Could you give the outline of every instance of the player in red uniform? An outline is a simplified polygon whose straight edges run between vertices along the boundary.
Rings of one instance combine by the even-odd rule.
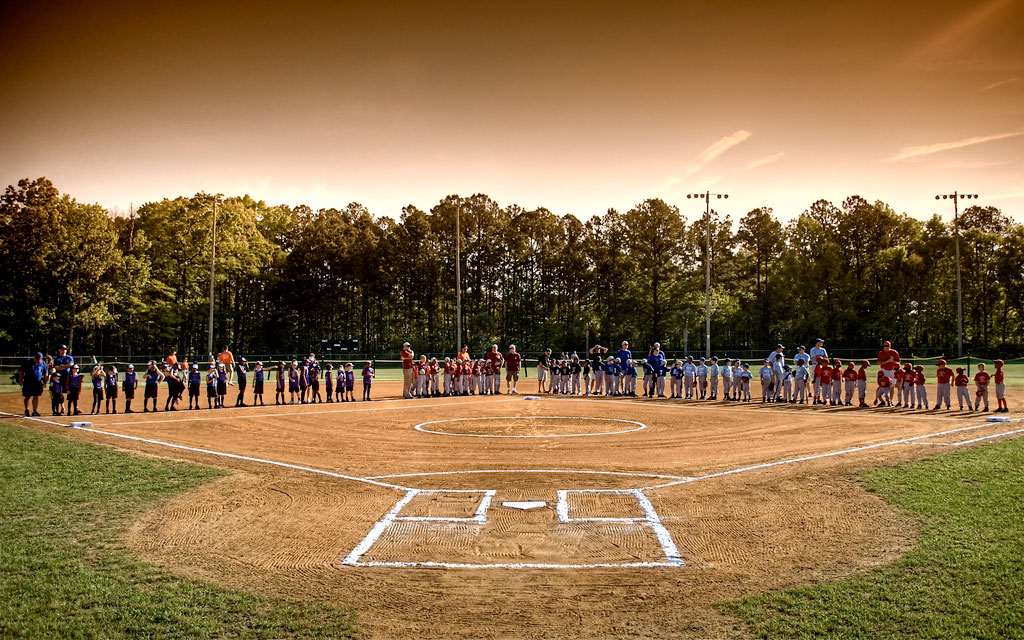
[[[977,412],[984,401],[984,412],[989,412],[989,384],[991,376],[985,369],[984,363],[978,363],[978,371],[974,377],[976,388],[976,399],[974,409]]]
[[[866,400],[866,395],[867,367],[871,365],[868,360],[862,360],[861,365],[857,372],[857,383],[859,403],[859,408],[864,408],[868,407]]]
[[[995,372],[993,376],[998,407],[994,412],[1001,413],[1009,413],[1008,406],[1005,397],[1005,387],[1003,367],[1005,363],[1000,358],[994,361]]]
[[[880,369],[877,375],[877,381],[878,387],[875,400],[874,405],[889,406],[893,406],[889,395],[890,389],[892,385],[892,379],[884,372],[886,371]]]
[[[973,411],[970,395],[968,390],[969,380],[968,376],[964,372],[964,368],[958,367],[956,370],[956,375],[954,379],[954,385],[956,388],[959,410],[963,412],[965,401],[967,406],[967,411]]]
[[[916,408],[928,410],[928,403],[926,387],[926,379],[923,366],[919,365],[914,368],[915,374],[915,378],[914,382],[916,389]]]
[[[939,410],[944,402],[946,410],[951,409],[951,399],[950,392],[951,382],[955,374],[953,370],[947,366],[947,362],[941,358],[937,363],[936,377],[937,383],[937,401],[933,410]]]
[[[844,381],[845,393],[844,402],[845,406],[852,406],[852,401],[856,387],[858,376],[858,374],[855,368],[855,363],[851,361],[852,362],[847,363],[847,368],[842,373],[842,380]]]
[[[832,370],[826,359],[822,358],[823,361],[821,365],[820,382],[822,397],[822,404],[827,405],[834,404],[832,400]]]
[[[825,404],[824,398],[822,376],[827,366],[827,361],[825,357],[819,356],[816,361],[813,371],[814,399],[812,404]]]
[[[883,342],[883,347],[877,356],[877,361],[880,368],[890,380],[890,387],[896,382],[895,372],[900,368],[900,356],[898,352],[891,348],[891,342],[887,340]]]
[[[890,379],[891,385],[894,395],[896,395],[896,401],[895,406],[900,407],[902,403],[902,394],[904,375],[903,369],[899,368],[889,370],[882,370],[884,374],[888,378],[890,371],[892,375]]]
[[[842,371],[841,366],[843,362],[839,359],[835,359],[831,370],[832,390],[832,402],[833,406],[842,406]]]

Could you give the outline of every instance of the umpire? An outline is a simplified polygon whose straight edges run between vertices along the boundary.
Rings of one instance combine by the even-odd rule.
[[[22,387],[25,411],[25,416],[41,416],[38,412],[39,401],[43,392],[48,372],[48,366],[44,359],[43,353],[38,352],[33,356],[23,361],[18,371],[18,382]],[[30,415],[29,406],[30,398],[32,402],[32,410]]]

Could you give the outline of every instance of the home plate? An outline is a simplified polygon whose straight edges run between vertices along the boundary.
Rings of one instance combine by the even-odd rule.
[[[526,510],[538,508],[546,506],[547,503],[543,501],[507,501],[502,503],[502,506],[522,510]]]
[[[1006,422],[1010,421],[1010,418],[1005,416],[991,416],[986,418],[986,422]]]
[[[67,426],[71,428],[88,428],[92,427],[92,422],[70,422]]]
[[[524,396],[524,400],[540,400],[540,397],[538,396]]]

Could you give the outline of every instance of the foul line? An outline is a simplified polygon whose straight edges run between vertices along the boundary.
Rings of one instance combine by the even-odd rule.
[[[972,416],[956,417],[912,415],[896,413],[864,413],[850,409],[837,411],[828,411],[821,413],[814,409],[805,410],[777,409],[770,405],[760,408],[744,409],[726,406],[702,406],[689,403],[649,402],[640,402],[628,400],[602,399],[583,398],[565,400],[569,402],[592,402],[642,406],[647,407],[669,408],[679,410],[716,411],[752,414],[759,413],[783,414],[807,416],[819,416],[879,419],[882,416],[903,420],[948,421],[961,421]],[[659,400],[672,400],[667,398]]]

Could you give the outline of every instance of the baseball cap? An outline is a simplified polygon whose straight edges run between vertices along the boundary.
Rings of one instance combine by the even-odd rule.
[[[887,340],[883,342],[883,347],[891,347],[891,342]]]
[[[246,358],[242,357],[240,358],[240,362],[245,363],[247,362]]]
[[[825,342],[824,338],[819,338],[821,337],[817,338],[816,337],[816,342]]]
[[[72,370],[79,370],[79,365],[76,364],[71,367]]]
[[[622,345],[627,345],[629,344],[628,341],[624,341],[623,340]]]
[[[798,350],[806,350],[806,347],[804,345],[800,345],[799,347],[798,345]]]
[[[660,346],[661,346],[659,342],[655,342],[653,346],[656,347],[660,348]]]
[[[66,346],[68,345],[62,344],[57,348],[65,350],[69,347]]]
[[[217,366],[217,368],[221,368],[221,369],[225,368],[225,367],[224,363],[218,363]]]
[[[516,345],[512,344],[508,347],[511,349],[516,349]]]
[[[943,359],[941,359],[937,361],[936,366],[944,366],[948,363]],[[1002,361],[998,361],[996,362],[1000,362]]]
[[[199,367],[197,363],[193,363],[192,368],[194,370],[198,370]]]
[[[777,344],[776,349],[784,349],[785,347],[781,344]]]
[[[406,346],[411,346],[409,342],[403,342],[403,347]]]
[[[40,360],[44,358],[44,354],[41,352],[36,352],[34,358]]]
[[[128,364],[126,367],[127,370],[134,370],[134,365],[132,364]]]
[[[147,366],[155,366],[155,361],[151,360],[149,362],[148,360]]]

